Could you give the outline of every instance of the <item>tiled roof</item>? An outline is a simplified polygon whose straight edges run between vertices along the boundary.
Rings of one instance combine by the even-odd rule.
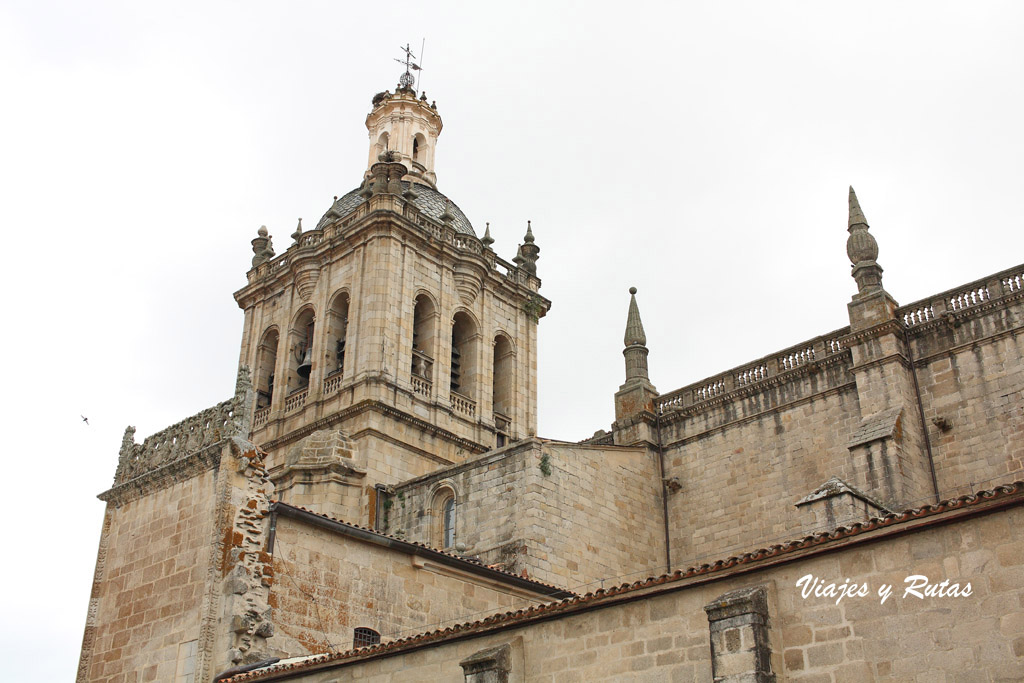
[[[539,594],[547,595],[558,598],[564,598],[575,594],[560,587],[532,579],[485,564],[478,559],[459,555],[423,544],[354,524],[298,506],[273,500],[270,511],[298,516],[295,512],[304,513],[300,516],[313,523],[317,523],[314,517],[327,522],[336,530],[343,533],[347,530],[355,532],[371,541],[373,536],[388,541],[387,545],[392,548],[411,553],[422,551],[431,555],[441,556],[452,564],[460,565],[467,570],[493,575],[492,578],[530,588]]]
[[[1019,500],[1008,502],[1015,505],[1024,502],[1024,481],[1017,481],[1010,484],[893,514],[815,534],[711,563],[612,588],[541,605],[490,616],[484,619],[424,633],[389,642],[339,653],[309,657],[296,664],[279,664],[230,677],[222,683],[240,683],[244,681],[272,680],[278,674],[294,675],[305,669],[315,669],[319,666],[387,654],[437,643],[466,634],[485,632],[492,628],[513,626],[538,619],[555,617],[559,612],[571,613],[582,607],[596,606],[631,593],[705,575],[713,575],[744,564],[774,560],[807,549],[828,550],[827,546],[872,531],[909,523],[948,512],[972,508],[986,502],[998,503],[1002,499],[1018,496]]]
[[[445,195],[424,185],[416,183],[415,188],[416,198],[411,201],[423,214],[439,222],[446,209],[452,217],[451,225],[457,232],[475,236],[474,230],[469,220],[458,206]],[[360,193],[363,188],[360,187],[337,199],[323,216],[315,228],[322,229],[331,222],[344,217],[353,211],[366,200]],[[402,181],[403,191],[411,184],[407,181]]]

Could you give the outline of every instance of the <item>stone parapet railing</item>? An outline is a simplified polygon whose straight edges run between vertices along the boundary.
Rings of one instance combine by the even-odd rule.
[[[428,397],[431,395],[432,381],[428,379],[414,375],[411,378],[411,383],[415,393]]]
[[[897,318],[908,328],[914,328],[929,322],[972,309],[984,303],[997,300],[1006,296],[1019,294],[1024,288],[1024,265],[1020,265],[919,301],[899,307],[896,311]]]
[[[285,400],[285,412],[290,412],[298,409],[305,405],[308,394],[308,388],[304,388],[288,396]]]
[[[849,326],[797,345],[668,393],[654,400],[656,413],[685,408],[711,400],[737,390],[767,382],[780,375],[797,370],[802,367],[816,364],[848,354],[842,339],[849,334]]]
[[[453,407],[456,411],[471,416],[475,416],[476,412],[476,402],[471,399],[453,391],[450,394],[450,400]]]
[[[326,377],[323,381],[323,393],[325,396],[335,392],[340,388],[344,374],[340,371],[337,371]]]
[[[114,481],[116,486],[188,456],[233,436],[248,438],[250,429],[254,393],[248,368],[244,366],[238,372],[235,395],[231,398],[162,430],[148,437],[140,444],[134,442],[135,429],[132,425],[126,428],[119,455],[119,461]]]
[[[484,252],[482,243],[475,237],[458,231],[453,227],[438,221],[424,214],[412,202],[406,202],[403,211],[403,216],[420,227],[436,240],[453,246],[458,250],[480,255]]]
[[[253,417],[253,430],[258,429],[265,425],[268,422],[271,409],[269,405],[256,410]]]

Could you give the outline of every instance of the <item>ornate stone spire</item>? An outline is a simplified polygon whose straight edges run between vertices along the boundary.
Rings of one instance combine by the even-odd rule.
[[[251,240],[252,247],[254,255],[252,261],[252,266],[255,267],[267,261],[275,256],[271,240],[265,225],[258,228],[258,237]]]
[[[635,296],[638,291],[636,287],[630,287],[629,291],[631,298],[628,310],[627,323],[624,338],[624,345],[627,347],[638,345],[643,346],[646,344],[646,338],[639,312]]]
[[[849,213],[848,230],[850,234],[847,243],[847,254],[854,267],[852,274],[858,285],[859,292],[863,293],[877,289],[881,289],[882,273],[882,268],[876,261],[878,253],[878,245],[874,238],[869,232],[869,227],[852,185],[849,190]]]
[[[647,360],[648,350],[646,346],[646,339],[636,299],[637,287],[630,287],[629,292],[631,296],[628,312],[624,341],[625,348],[623,352],[626,366],[626,382],[636,379],[649,380]]]
[[[625,381],[615,396],[616,420],[620,420],[628,416],[640,412],[653,410],[653,399],[658,395],[655,387],[650,383],[647,358],[649,352],[646,346],[646,338],[636,299],[637,287],[629,287],[630,300],[624,337],[624,354],[626,375]]]
[[[494,240],[491,236],[489,228],[489,222],[486,223],[485,233],[481,241],[485,248],[490,248],[494,241]]]
[[[520,253],[523,259],[522,267],[532,275],[536,276],[537,270],[536,265],[539,255],[540,247],[535,244],[535,239],[532,230],[531,222],[528,219],[528,224],[527,231],[524,237],[524,243],[520,248]]]
[[[293,232],[291,236],[295,243],[298,244],[302,234],[302,225],[301,223],[302,219],[298,218],[297,228],[296,226],[295,232]]]

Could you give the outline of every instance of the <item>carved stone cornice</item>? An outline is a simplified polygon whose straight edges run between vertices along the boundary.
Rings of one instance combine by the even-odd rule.
[[[193,453],[119,484],[98,495],[98,499],[119,507],[142,497],[195,477],[211,469],[215,470],[219,469],[222,451],[226,440],[222,440]]]
[[[875,325],[844,336],[840,340],[844,347],[849,347],[863,342],[867,340],[880,337],[889,334],[898,335],[902,336],[905,326],[899,319],[891,319]]]
[[[328,428],[343,421],[357,416],[365,412],[374,411],[385,414],[431,435],[455,444],[472,453],[481,453],[489,450],[489,448],[465,438],[375,399],[366,399],[330,415],[305,425],[281,437],[265,442],[260,446],[266,451],[274,450],[299,440],[317,431]]]

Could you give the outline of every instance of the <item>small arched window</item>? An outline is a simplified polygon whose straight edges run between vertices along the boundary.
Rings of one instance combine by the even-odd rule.
[[[454,545],[455,531],[455,502],[454,497],[450,497],[443,503],[443,548],[450,548]]]
[[[435,491],[431,497],[428,512],[430,519],[430,542],[435,548],[450,549],[454,547],[456,535],[456,493],[450,486],[446,485]]]
[[[412,156],[413,160],[418,160],[419,156],[419,141],[417,137],[413,137],[413,151]]]
[[[380,643],[381,638],[379,633],[373,629],[365,627],[358,627],[354,629],[353,649],[375,645]]]

